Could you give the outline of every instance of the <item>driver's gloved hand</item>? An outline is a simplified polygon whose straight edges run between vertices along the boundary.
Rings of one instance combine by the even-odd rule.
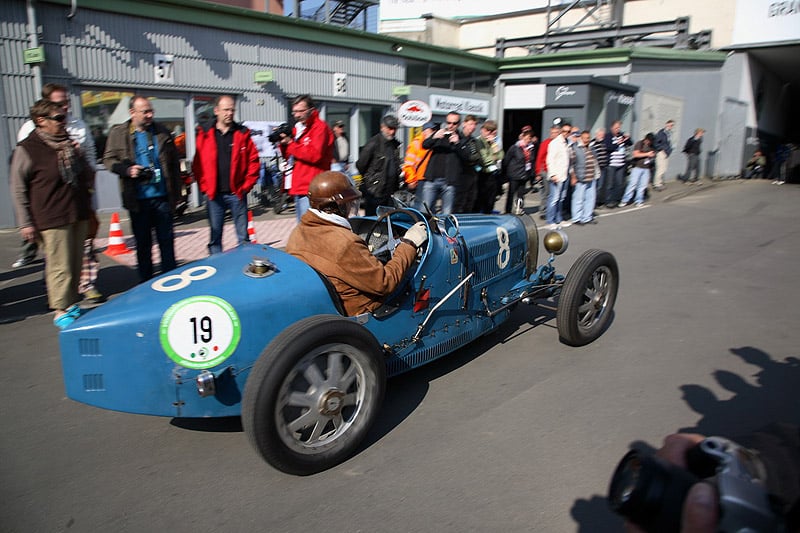
[[[427,241],[428,237],[426,225],[421,221],[416,223],[408,229],[403,238],[404,239],[410,241],[418,250]]]

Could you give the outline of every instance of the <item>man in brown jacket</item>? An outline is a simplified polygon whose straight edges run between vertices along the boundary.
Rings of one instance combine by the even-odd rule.
[[[418,222],[408,230],[397,247],[391,260],[384,265],[370,251],[365,241],[353,232],[347,218],[353,203],[361,196],[344,174],[334,171],[326,171],[315,177],[310,184],[308,193],[310,208],[302,217],[300,223],[290,235],[286,249],[288,253],[299,258],[327,277],[333,285],[341,298],[346,314],[352,316],[372,311],[379,307],[384,297],[393,292],[416,257],[417,251],[427,240],[427,229],[423,222]]]
[[[120,187],[123,207],[129,211],[132,229],[136,240],[137,266],[140,281],[145,282],[154,276],[154,269],[152,261],[152,234],[155,230],[161,257],[161,273],[167,272],[177,267],[174,248],[173,213],[180,196],[180,170],[178,153],[171,132],[164,126],[154,121],[154,111],[150,100],[142,96],[133,96],[130,101],[129,108],[130,120],[110,128],[103,159],[106,168],[119,176]]]

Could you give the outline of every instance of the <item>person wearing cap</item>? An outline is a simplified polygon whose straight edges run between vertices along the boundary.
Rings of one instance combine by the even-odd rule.
[[[505,207],[506,214],[514,214],[519,215],[524,214],[524,205],[525,185],[532,174],[534,167],[534,159],[531,146],[533,131],[531,126],[527,125],[520,130],[519,140],[509,149],[504,160],[504,164],[508,181],[508,189]]]
[[[431,156],[431,151],[422,147],[422,143],[433,134],[436,129],[436,124],[432,121],[428,121],[422,127],[422,131],[410,142],[406,152],[402,168],[404,179],[409,190],[415,191],[415,195],[413,207],[418,210],[422,210],[422,182],[424,182],[424,174]]]
[[[386,115],[382,119],[379,133],[372,137],[360,152],[356,165],[357,169],[362,174],[361,189],[363,196],[362,205],[367,216],[375,215],[378,206],[389,206],[393,205],[391,197],[399,188],[401,176],[401,160],[399,152],[400,143],[395,136],[399,124],[397,118],[393,115]]]
[[[419,250],[428,239],[427,227],[424,222],[418,222],[408,229],[395,249],[392,257],[385,265],[372,254],[365,241],[353,232],[348,218],[360,195],[347,176],[340,172],[326,171],[315,177],[309,186],[308,197],[310,207],[289,237],[286,248],[288,253],[302,260],[328,279],[337,291],[346,316],[354,316],[372,311],[379,307],[385,297],[393,292],[404,278],[407,271],[413,264]]]
[[[349,169],[349,142],[345,133],[345,123],[341,120],[337,120],[333,125],[332,130],[334,135],[333,158],[331,165],[331,170],[347,173]]]

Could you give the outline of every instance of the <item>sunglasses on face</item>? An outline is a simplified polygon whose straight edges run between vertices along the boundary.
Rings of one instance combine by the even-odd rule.
[[[446,121],[446,124],[452,125],[456,125],[459,124],[459,121]]]
[[[64,122],[66,118],[66,115],[60,114],[56,115],[50,116],[45,117],[46,119],[58,122]]]

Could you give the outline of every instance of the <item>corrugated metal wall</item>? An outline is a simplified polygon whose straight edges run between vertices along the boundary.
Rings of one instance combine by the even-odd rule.
[[[44,29],[43,41],[49,57],[61,56],[62,64],[47,68],[46,77],[93,86],[103,85],[141,90],[176,90],[207,93],[231,92],[244,95],[239,108],[241,117],[248,120],[280,120],[287,115],[283,96],[310,93],[319,99],[355,102],[389,103],[393,102],[392,87],[404,83],[404,67],[398,59],[360,51],[321,47],[307,43],[155,20],[78,9],[77,15],[70,21],[66,19],[66,10],[59,6],[40,4],[40,22]],[[164,84],[154,82],[154,54],[173,54],[174,83]],[[348,73],[348,92],[346,97],[333,97],[333,74],[337,72]],[[253,82],[254,71],[273,70],[275,81],[264,86]]]
[[[8,163],[13,147],[16,142],[16,133],[27,116],[34,90],[34,79],[32,69],[23,63],[23,52],[28,46],[26,26],[27,20],[25,1],[0,2],[0,112],[2,119],[0,126],[0,227],[9,227],[15,224],[8,183]]]

